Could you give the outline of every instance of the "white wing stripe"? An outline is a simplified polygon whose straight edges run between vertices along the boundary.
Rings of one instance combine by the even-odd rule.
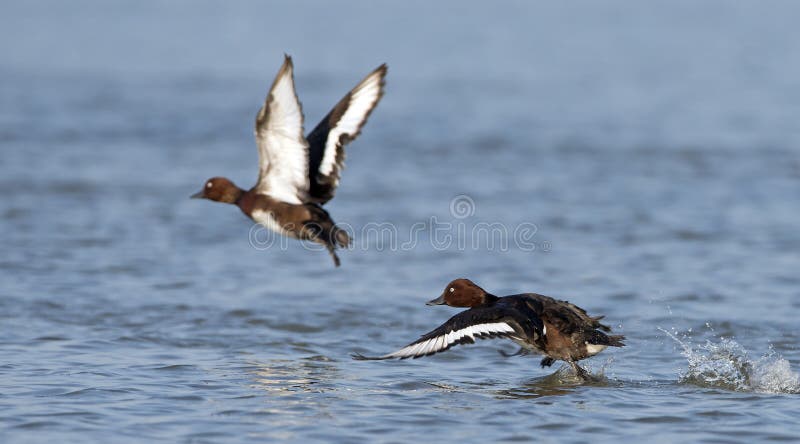
[[[426,354],[429,349],[431,345],[431,341],[430,339],[420,344],[421,345],[417,353],[420,354]]]
[[[476,331],[476,326],[471,326],[466,329],[466,333],[470,338],[474,340],[474,338]]]
[[[428,340],[426,341],[421,343],[417,346],[415,350],[415,354],[423,354],[423,352],[427,347],[430,342],[430,340]]]
[[[439,339],[440,339],[438,336],[437,338],[430,340],[430,342],[426,348],[426,353],[432,352],[440,349],[438,345]]]
[[[304,137],[302,109],[295,92],[291,60],[287,57],[273,84],[262,108],[257,117],[255,134],[260,156],[260,174],[257,186],[258,191],[272,196],[280,200],[291,203],[301,203],[309,189],[308,176],[308,146]]]
[[[437,337],[430,340],[428,345],[425,350],[426,353],[436,350],[438,350],[438,344],[440,337]]]
[[[418,343],[413,346],[406,352],[412,356],[416,355],[420,352],[422,348],[424,343]]]
[[[448,336],[444,335],[439,337],[437,341],[436,350],[440,350],[444,348],[448,345],[448,342],[446,341],[447,337]]]
[[[368,115],[377,103],[381,95],[381,84],[384,72],[379,70],[369,76],[353,90],[346,110],[330,131],[327,139],[323,157],[319,169],[319,173],[325,176],[331,174],[335,165],[337,148],[341,135],[346,134],[352,138],[356,136]]]
[[[514,333],[515,329],[505,322],[494,322],[496,323],[479,324],[468,326],[459,330],[451,331],[447,333],[415,344],[409,345],[389,354],[383,356],[380,358],[403,358],[423,356],[429,354],[441,351],[453,345],[463,338],[469,337],[474,340],[476,336],[480,337],[500,333]]]

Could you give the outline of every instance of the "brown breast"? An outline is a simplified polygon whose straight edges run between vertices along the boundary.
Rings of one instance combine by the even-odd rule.
[[[266,195],[257,193],[252,189],[242,195],[237,204],[244,214],[253,219],[253,213],[259,211],[270,212],[277,223],[284,229],[284,233],[301,237],[303,230],[304,224],[315,219],[306,205],[299,205],[283,202]]]
[[[544,319],[543,322],[546,329],[545,339],[546,337],[545,352],[546,354],[552,357],[560,359],[566,359],[572,356],[575,351],[575,347],[576,345],[571,335],[564,334],[553,324]]]
[[[237,205],[243,213],[252,219],[252,213],[255,206],[258,195],[254,191],[254,189],[251,189],[241,195],[241,196],[237,202]]]

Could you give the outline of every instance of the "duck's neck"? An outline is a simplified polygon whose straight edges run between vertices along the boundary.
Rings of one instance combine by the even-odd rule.
[[[484,301],[483,300],[483,305],[490,305],[494,304],[498,299],[499,301],[499,297],[496,296],[487,292],[485,292],[483,297]]]
[[[238,193],[234,202],[231,203],[238,206],[245,214],[250,215],[254,207],[256,194],[254,193],[253,189],[246,191],[238,189]]]
[[[245,193],[245,191],[237,186],[234,186],[234,188],[231,192],[231,199],[232,199],[229,203],[236,205],[238,205],[242,198]]]

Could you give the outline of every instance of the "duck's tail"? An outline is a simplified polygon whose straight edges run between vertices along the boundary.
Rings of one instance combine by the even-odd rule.
[[[621,347],[625,346],[624,339],[625,341],[625,335],[608,335],[602,332],[596,330],[591,332],[585,340],[590,344],[596,345],[600,345],[617,347]]]
[[[625,336],[623,335],[606,335],[606,336],[608,340],[608,344],[606,345],[617,347],[621,347],[625,346],[624,339],[625,341]]]
[[[591,325],[592,323],[593,328],[598,328],[606,332],[610,332],[611,328],[608,326],[600,322],[599,321],[606,317],[604,316],[597,316],[595,317],[589,317],[590,321]]]

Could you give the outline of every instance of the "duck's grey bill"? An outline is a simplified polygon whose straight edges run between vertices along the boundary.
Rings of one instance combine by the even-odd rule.
[[[428,305],[441,305],[445,304],[445,301],[444,294],[437,298],[429,301],[425,304]]]

